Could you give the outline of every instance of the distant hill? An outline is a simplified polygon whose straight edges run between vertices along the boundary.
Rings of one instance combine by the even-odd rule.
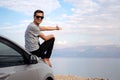
[[[70,48],[58,49],[54,50],[52,56],[55,57],[79,57],[94,58],[120,58],[120,46],[110,45],[106,45],[108,46],[79,46]]]

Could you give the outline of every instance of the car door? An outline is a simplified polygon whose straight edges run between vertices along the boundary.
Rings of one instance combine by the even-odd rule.
[[[37,64],[26,64],[25,55],[24,57],[25,51],[24,54],[19,52],[23,52],[21,51],[17,51],[17,49],[18,48],[20,47],[16,46],[8,41],[2,42],[4,41],[0,41],[0,80],[39,80],[38,73],[37,69],[35,69],[32,67],[30,66],[35,65]],[[16,49],[15,49],[13,48],[17,48]]]

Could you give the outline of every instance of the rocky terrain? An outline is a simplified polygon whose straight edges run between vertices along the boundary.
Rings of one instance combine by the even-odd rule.
[[[86,78],[77,76],[67,75],[55,75],[55,80],[108,80],[110,79],[97,78]]]

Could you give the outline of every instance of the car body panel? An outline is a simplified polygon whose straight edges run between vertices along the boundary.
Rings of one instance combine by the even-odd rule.
[[[18,65],[19,64],[15,65],[1,66],[0,69],[0,80],[45,80],[49,77],[51,78],[49,79],[47,80],[54,80],[53,72],[52,71],[51,67],[50,67],[45,63],[43,62],[41,58],[36,57],[36,56],[29,53],[28,51],[24,50],[25,49],[21,47],[12,41],[2,36],[0,36],[0,42],[12,48],[18,52],[22,56],[24,60],[24,65],[23,63]],[[0,54],[2,53],[1,51]]]

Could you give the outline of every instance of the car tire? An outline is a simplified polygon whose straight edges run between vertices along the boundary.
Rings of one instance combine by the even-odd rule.
[[[53,78],[49,77],[45,80],[53,80]]]

